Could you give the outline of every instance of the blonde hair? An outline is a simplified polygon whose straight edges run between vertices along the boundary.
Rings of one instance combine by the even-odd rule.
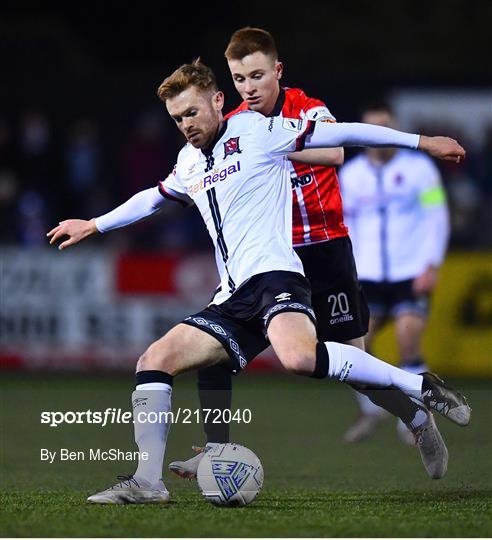
[[[157,95],[163,102],[178,95],[189,87],[194,86],[204,91],[217,92],[218,88],[215,76],[211,68],[202,63],[200,58],[196,58],[191,64],[184,64],[177,69],[161,83],[157,91]]]
[[[232,35],[225,52],[225,56],[227,60],[240,60],[246,56],[256,52],[260,52],[271,57],[275,60],[279,57],[273,36],[267,31],[259,28],[245,27],[238,30]]]

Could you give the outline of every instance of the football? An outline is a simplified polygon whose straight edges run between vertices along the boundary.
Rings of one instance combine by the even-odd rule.
[[[233,443],[227,443],[207,452],[199,464],[197,475],[198,484],[203,496],[211,503],[218,506],[244,506],[252,502],[259,492],[263,485],[264,473],[262,465],[256,454],[246,447]]]

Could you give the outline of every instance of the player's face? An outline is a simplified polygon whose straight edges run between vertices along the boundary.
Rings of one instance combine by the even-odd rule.
[[[191,86],[176,96],[166,100],[166,107],[170,115],[175,122],[178,128],[195,148],[205,148],[210,144],[217,132],[222,121],[222,110],[224,102],[224,97],[222,92],[213,93]]]
[[[281,63],[269,56],[261,52],[256,52],[242,58],[241,60],[229,60],[228,63],[235,86],[243,100],[247,102],[249,109],[267,115],[271,114],[274,108],[280,90],[279,81],[281,79],[283,67]]]
[[[389,112],[385,111],[369,111],[363,115],[361,122],[386,127],[395,128],[396,124],[395,120]]]

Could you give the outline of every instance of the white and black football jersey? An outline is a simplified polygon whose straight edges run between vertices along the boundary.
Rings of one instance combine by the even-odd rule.
[[[174,170],[159,186],[162,196],[180,201],[185,206],[196,204],[204,220],[215,246],[215,254],[221,285],[212,303],[219,304],[228,299],[236,289],[254,275],[270,271],[281,270],[303,273],[302,263],[292,247],[292,193],[290,181],[290,165],[286,154],[303,148],[304,140],[312,125],[311,121],[278,117],[267,117],[251,111],[244,111],[227,120],[208,153],[187,143],[180,152]]]

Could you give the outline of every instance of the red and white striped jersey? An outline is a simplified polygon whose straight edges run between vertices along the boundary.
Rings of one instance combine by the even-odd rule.
[[[348,236],[348,230],[343,221],[343,211],[339,183],[335,167],[330,167],[304,164],[292,161],[291,179],[293,194],[293,245],[298,246],[326,241],[334,238]],[[324,103],[317,99],[308,97],[301,89],[293,88],[282,88],[271,116],[281,116],[288,119],[305,119],[335,122],[334,118]],[[248,109],[248,103],[244,102],[225,116],[229,118],[237,113]]]

